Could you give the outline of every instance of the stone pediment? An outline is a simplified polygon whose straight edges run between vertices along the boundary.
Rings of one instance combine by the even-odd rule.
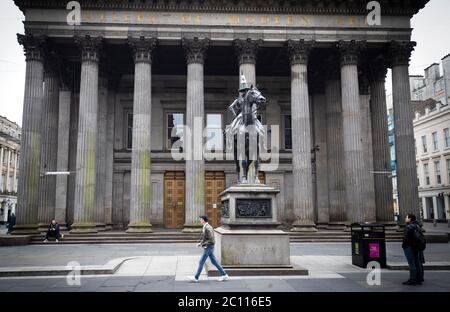
[[[134,1],[124,0],[78,0],[82,8],[88,9],[139,10],[168,11],[222,12],[270,13],[315,14],[366,14],[368,11],[366,7],[368,0],[355,0],[351,1],[343,0],[232,0],[138,0]],[[429,0],[377,0],[381,5],[382,14],[387,15],[407,15],[411,16],[415,14],[429,2]],[[15,4],[23,11],[29,8],[65,9],[68,1],[66,0],[14,0]]]

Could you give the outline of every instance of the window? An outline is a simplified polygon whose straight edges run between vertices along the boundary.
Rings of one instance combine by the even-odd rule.
[[[207,142],[206,147],[208,151],[219,151],[223,150],[223,146],[224,140],[223,142],[222,119],[222,114],[213,113],[207,114],[206,119],[206,124],[207,130],[206,128]]]
[[[1,177],[0,184],[0,191],[3,192],[6,188],[5,186],[6,176],[4,173]]]
[[[291,115],[284,115],[284,148],[287,150],[291,150],[292,148],[292,124]]]
[[[420,183],[419,172],[417,164],[416,166],[417,180],[417,184],[420,188]]]
[[[428,164],[424,164],[423,167],[424,165],[424,173],[426,185],[430,185],[429,169]]]
[[[417,155],[417,147],[416,140],[414,137],[414,145],[415,151],[415,155]]]
[[[440,165],[440,161],[436,161],[434,162],[435,170],[436,180],[436,184],[441,184],[441,174]]]
[[[450,184],[450,159],[448,159],[446,160],[447,164],[447,184]]]
[[[126,145],[127,149],[132,149],[132,142],[133,124],[133,115],[132,113],[128,113],[127,116],[127,140]]]
[[[435,91],[435,95],[436,94],[443,90],[443,80],[438,80],[440,81],[436,81],[434,87]]]
[[[171,149],[174,143],[180,140],[181,142],[183,139],[184,113],[168,113],[167,116],[167,135],[166,140],[168,149]],[[172,131],[174,131],[174,134],[172,138],[172,135]]]
[[[444,132],[445,143],[445,147],[448,148],[450,147],[450,129],[448,128],[447,128],[443,130]]]
[[[433,132],[432,135],[433,143],[433,147],[434,151],[438,150],[438,139],[437,132]]]
[[[421,138],[422,142],[422,149],[423,153],[427,153],[427,145],[426,136],[422,136]]]

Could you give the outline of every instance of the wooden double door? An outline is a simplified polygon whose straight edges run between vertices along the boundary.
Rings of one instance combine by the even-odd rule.
[[[221,212],[221,201],[219,195],[221,192],[225,190],[225,176],[224,172],[218,171],[207,171],[205,174],[205,212],[209,219],[209,223],[214,227],[220,226]]]
[[[164,223],[166,228],[178,229],[183,228],[185,221],[185,174],[181,171],[171,171],[165,173],[164,182]],[[221,210],[221,203],[219,195],[226,187],[225,173],[222,171],[205,171],[205,188],[204,192],[205,196],[205,212],[209,218],[209,223],[214,227],[220,226]],[[260,172],[259,177],[261,182],[265,184],[265,177],[264,173]]]
[[[185,175],[183,171],[172,171],[170,172],[166,172],[164,178],[164,223],[166,228],[170,228],[174,229],[183,228],[185,221]]]

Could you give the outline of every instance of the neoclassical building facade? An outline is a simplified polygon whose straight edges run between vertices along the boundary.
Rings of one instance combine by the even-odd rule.
[[[15,213],[15,209],[17,204],[17,180],[20,172],[18,167],[20,152],[20,148],[21,130],[20,126],[4,117],[0,115],[0,224],[4,224],[8,221],[8,217],[13,213]]]
[[[25,34],[17,36],[24,48],[27,65],[26,76],[16,233],[34,233],[53,218],[69,227],[72,233],[95,232],[114,228],[125,229],[129,232],[148,232],[159,226],[190,231],[199,230],[198,215],[207,213],[215,226],[220,224],[220,202],[217,195],[236,181],[235,163],[227,159],[174,159],[171,153],[179,137],[185,137],[181,125],[193,130],[202,120],[207,133],[215,133],[214,151],[220,155],[224,147],[220,134],[232,118],[226,107],[238,96],[239,75],[244,74],[248,83],[257,86],[268,99],[267,109],[259,116],[269,130],[271,140],[281,142],[267,150],[279,154],[278,165],[262,172],[260,178],[267,184],[281,189],[278,197],[279,219],[292,230],[313,231],[319,228],[342,228],[350,222],[393,222],[392,191],[386,112],[385,79],[388,67],[392,69],[397,157],[399,208],[402,215],[410,211],[418,213],[418,194],[408,65],[415,43],[411,42],[411,17],[424,7],[426,0],[380,1],[381,23],[372,23],[368,1],[270,1],[182,0],[106,1],[80,0],[80,20],[77,24],[66,1],[46,0],[14,0],[25,15]],[[194,140],[183,143],[188,145],[203,144]],[[49,171],[69,174],[48,175]]]

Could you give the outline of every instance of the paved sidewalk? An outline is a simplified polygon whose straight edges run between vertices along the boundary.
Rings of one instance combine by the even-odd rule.
[[[76,261],[83,265],[103,265],[112,259],[130,257],[173,256],[193,256],[200,257],[201,249],[195,247],[195,244],[186,243],[178,244],[134,244],[130,245],[122,244],[103,244],[95,245],[91,244],[81,245],[32,245],[20,246],[0,247],[0,267],[10,267],[15,266],[19,267],[34,266],[64,266],[71,261]],[[351,256],[351,248],[350,243],[291,243],[291,256]],[[450,261],[450,244],[429,244],[425,253],[426,261],[433,262]],[[401,243],[387,243],[387,260],[391,263],[396,263],[405,262],[405,258],[401,247]]]
[[[401,284],[408,276],[408,272],[381,270],[381,286],[371,286],[366,283],[369,271],[351,265],[350,243],[292,243],[291,248],[291,262],[309,270],[309,276],[238,277],[232,277],[230,281],[221,283],[215,278],[208,278],[204,270],[198,284],[187,283],[187,276],[193,275],[197,266],[201,251],[192,244],[90,245],[36,245],[5,247],[0,248],[0,270],[7,270],[12,267],[21,267],[26,270],[36,266],[65,266],[71,261],[77,261],[84,267],[96,270],[107,268],[114,271],[107,275],[80,275],[80,283],[70,283],[71,274],[60,276],[20,277],[0,277],[0,291],[180,291],[184,292],[199,291],[209,292],[220,291],[376,291],[450,291],[450,271],[426,271],[425,275],[426,283],[419,287],[408,287]],[[428,246],[426,256],[428,261],[450,261],[450,244],[432,244]],[[400,265],[405,262],[400,243],[387,243],[388,262]],[[117,270],[106,264],[119,258],[124,258]],[[91,274],[87,270],[84,274]]]

